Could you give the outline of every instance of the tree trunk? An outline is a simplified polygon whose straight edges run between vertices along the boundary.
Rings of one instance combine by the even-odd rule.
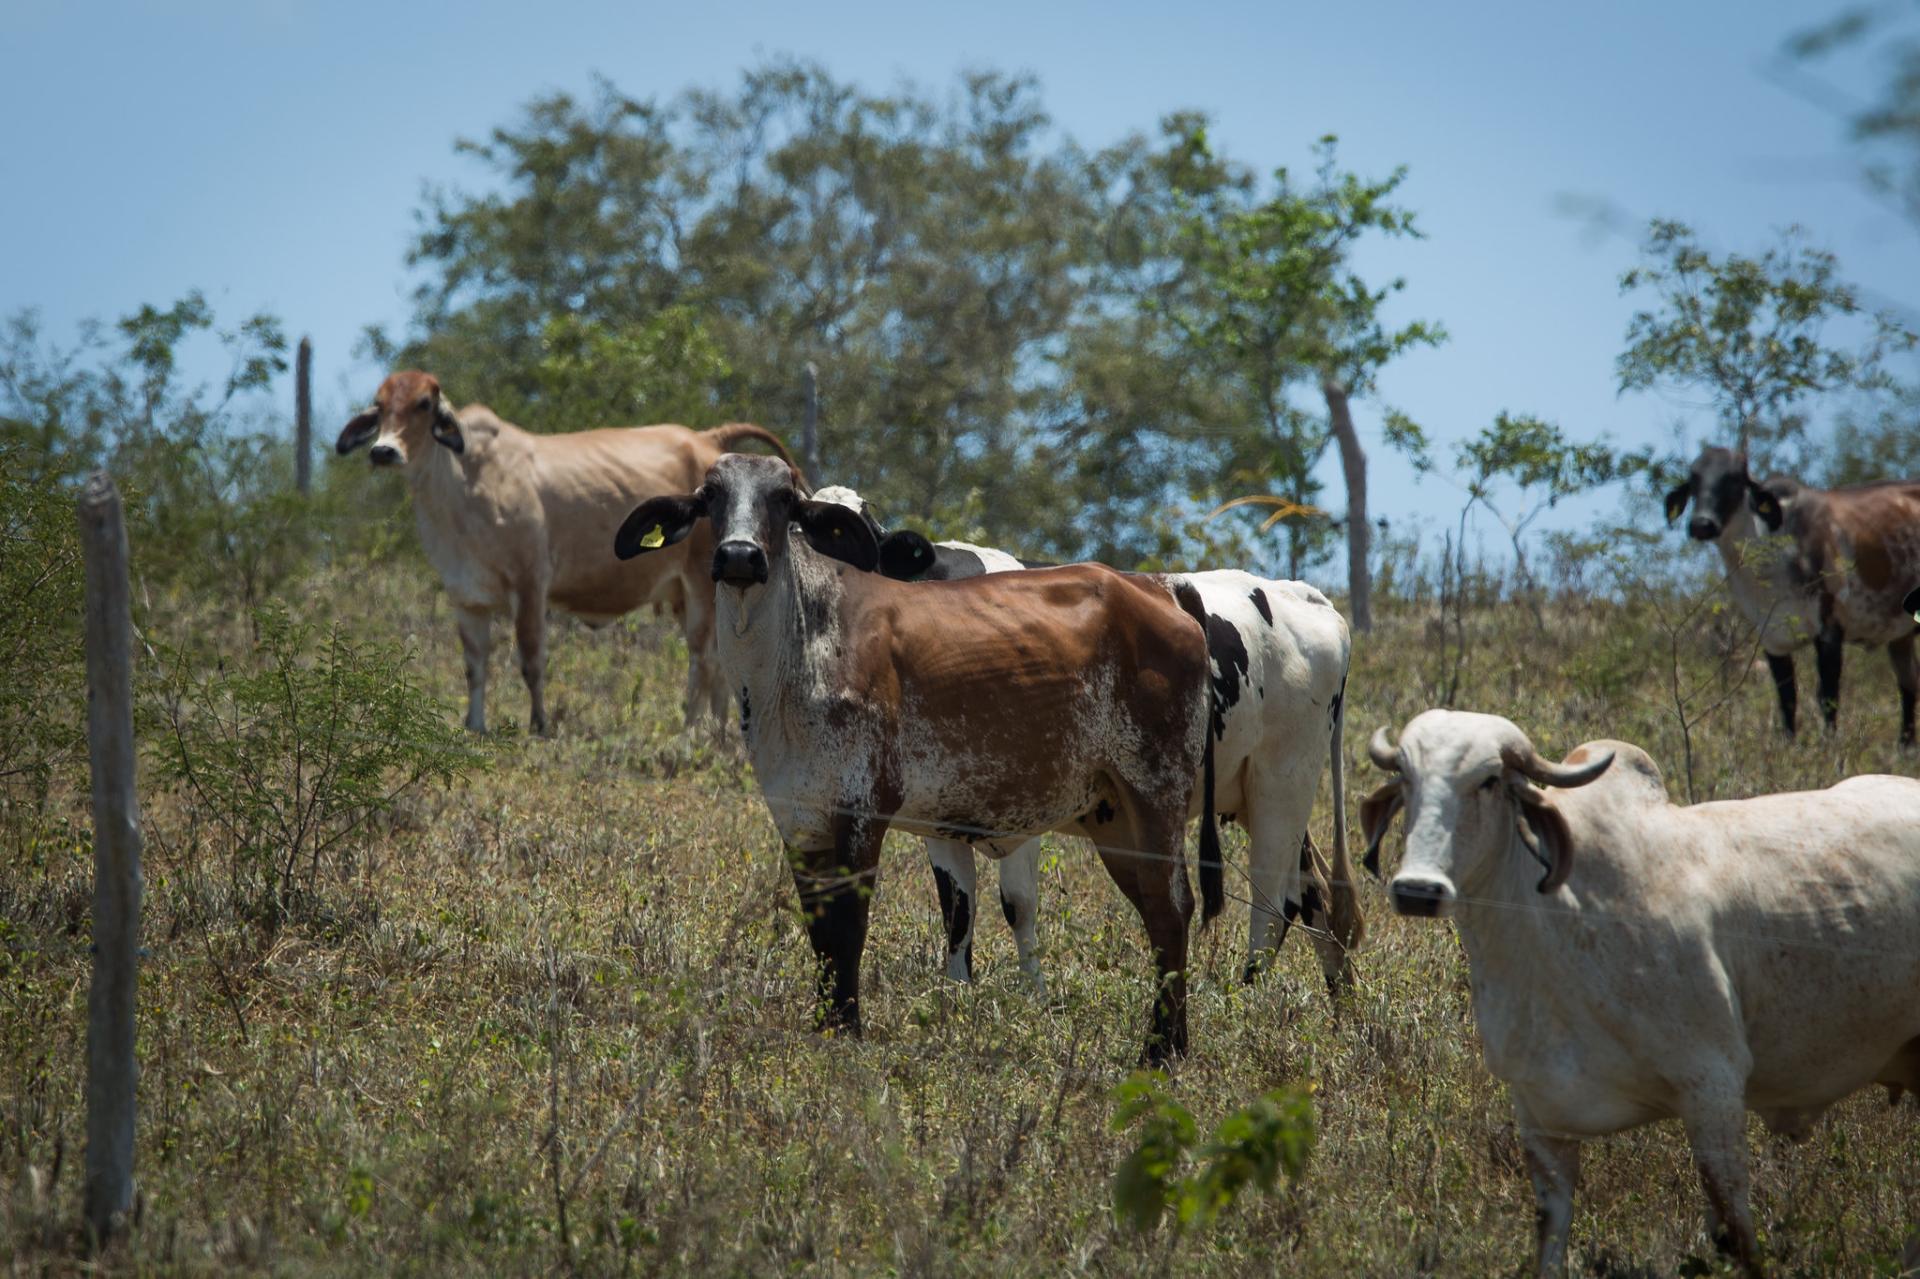
[[[1349,565],[1350,612],[1354,628],[1361,633],[1371,630],[1369,553],[1370,531],[1366,500],[1366,459],[1351,417],[1348,390],[1331,376],[1323,378],[1322,389],[1330,414],[1331,427],[1340,449],[1348,498],[1347,517]]]

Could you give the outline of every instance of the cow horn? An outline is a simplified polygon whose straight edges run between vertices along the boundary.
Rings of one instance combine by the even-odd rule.
[[[1504,765],[1536,783],[1566,788],[1583,786],[1597,779],[1610,767],[1615,757],[1614,751],[1605,751],[1580,765],[1556,764],[1542,759],[1531,745],[1503,747],[1501,753]]]
[[[1387,729],[1383,726],[1376,730],[1368,744],[1368,753],[1375,766],[1386,771],[1398,771],[1400,766],[1397,750],[1390,740]]]

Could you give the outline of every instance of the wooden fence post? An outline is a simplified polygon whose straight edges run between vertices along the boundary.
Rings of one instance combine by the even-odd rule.
[[[86,578],[85,642],[88,679],[88,724],[94,828],[93,971],[89,998],[87,1112],[84,1210],[90,1241],[98,1249],[126,1227],[132,1211],[136,1081],[135,1010],[142,888],[139,816],[135,784],[128,549],[120,496],[110,477],[101,470],[89,478],[78,507]]]
[[[296,481],[298,492],[304,496],[311,492],[311,380],[312,350],[310,337],[303,336],[298,346],[295,365],[295,419]]]
[[[802,441],[802,461],[809,483],[818,485],[820,478],[817,433],[818,405],[817,366],[810,360],[804,367],[805,400]]]

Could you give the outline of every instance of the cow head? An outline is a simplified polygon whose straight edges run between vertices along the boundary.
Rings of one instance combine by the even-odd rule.
[[[713,580],[744,593],[767,584],[789,553],[789,528],[798,528],[814,550],[868,572],[877,566],[877,544],[870,527],[843,504],[804,497],[798,473],[785,461],[764,455],[725,454],[710,468],[701,487],[690,495],[649,498],[632,512],[617,532],[613,551],[623,561],[682,541],[701,518],[711,520],[715,547],[711,568]]]
[[[888,533],[878,521],[873,507],[856,490],[843,486],[829,486],[814,492],[815,499],[845,506],[862,518],[876,539],[878,550],[878,569],[882,575],[897,580],[912,581],[923,577],[935,563],[936,553],[930,540],[920,533],[902,529]]]
[[[408,466],[427,458],[435,442],[457,454],[465,452],[465,438],[453,407],[434,376],[415,370],[403,370],[389,375],[378,390],[373,405],[348,421],[337,442],[337,453],[344,455],[371,441],[369,459],[373,466]]]
[[[1509,865],[1516,842],[1545,870],[1535,889],[1550,894],[1567,880],[1574,848],[1567,822],[1544,788],[1584,786],[1601,776],[1615,759],[1611,750],[1586,757],[1577,752],[1561,765],[1542,760],[1521,730],[1502,717],[1431,709],[1409,723],[1397,748],[1382,728],[1368,746],[1375,765],[1396,775],[1362,802],[1362,824],[1367,846],[1363,864],[1378,877],[1380,848],[1395,813],[1406,809],[1406,853],[1390,887],[1395,909],[1406,916],[1443,916],[1451,913],[1462,894],[1487,897]]]
[[[1705,447],[1690,469],[1687,480],[1670,491],[1665,498],[1665,517],[1671,526],[1691,501],[1695,512],[1688,525],[1689,536],[1700,541],[1714,541],[1738,520],[1743,510],[1751,510],[1771,530],[1778,530],[1783,517],[1781,499],[1774,481],[1762,486],[1751,478],[1745,453],[1716,446]]]

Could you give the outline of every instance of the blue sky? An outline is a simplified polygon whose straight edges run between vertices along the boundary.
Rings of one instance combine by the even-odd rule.
[[[238,0],[10,0],[0,7],[0,246],[0,313],[36,306],[52,336],[67,341],[82,317],[109,317],[201,287],[226,320],[264,307],[316,341],[316,404],[324,427],[369,395],[382,372],[350,355],[362,325],[404,326],[409,314],[405,253],[427,185],[477,186],[484,177],[451,144],[509,120],[530,96],[558,89],[587,92],[596,72],[638,97],[732,83],[742,67],[777,53],[817,58],[838,76],[881,89],[904,79],[943,89],[960,69],[986,66],[1036,72],[1058,126],[1093,147],[1185,106],[1211,112],[1218,146],[1259,168],[1304,163],[1317,135],[1339,133],[1344,162],[1366,174],[1410,166],[1403,194],[1430,238],[1362,258],[1368,271],[1407,276],[1400,315],[1441,319],[1453,340],[1390,369],[1380,398],[1409,412],[1443,442],[1476,431],[1502,409],[1540,413],[1580,436],[1661,444],[1702,415],[1673,398],[1615,395],[1612,367],[1632,305],[1615,286],[1634,245],[1593,231],[1560,209],[1561,196],[1602,197],[1635,218],[1658,214],[1690,220],[1716,248],[1759,250],[1785,225],[1803,223],[1855,281],[1920,309],[1920,231],[1874,202],[1855,180],[1840,121],[1763,74],[1784,35],[1830,9],[1772,0],[1587,5],[976,3],[936,7],[893,4],[387,4]],[[1435,521],[1459,507],[1455,490],[1411,475],[1376,447],[1375,511]]]

